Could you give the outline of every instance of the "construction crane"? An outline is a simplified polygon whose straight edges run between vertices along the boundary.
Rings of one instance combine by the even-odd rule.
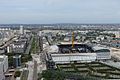
[[[74,32],[72,32],[72,48],[74,48]]]

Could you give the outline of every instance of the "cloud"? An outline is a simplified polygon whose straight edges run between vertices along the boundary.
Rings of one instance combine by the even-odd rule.
[[[119,7],[120,0],[0,0],[0,19],[1,17],[0,23],[11,23],[16,22],[23,23],[24,22],[28,23],[30,22],[35,23],[40,21],[45,23],[52,22],[50,23],[58,22],[56,23],[63,22],[85,22],[83,23],[92,22],[94,23],[99,22],[104,22],[108,23],[114,21],[112,22],[116,22],[120,21],[120,14],[119,9],[120,11],[120,5]]]

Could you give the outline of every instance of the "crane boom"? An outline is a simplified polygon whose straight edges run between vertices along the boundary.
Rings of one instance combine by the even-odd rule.
[[[74,32],[72,32],[72,48],[74,48]]]

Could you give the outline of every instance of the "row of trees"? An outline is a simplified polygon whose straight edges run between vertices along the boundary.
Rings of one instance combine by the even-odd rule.
[[[99,80],[99,77],[98,79],[93,77],[87,76],[88,75],[84,76],[79,74],[72,73],[68,73],[61,70],[45,70],[45,72],[44,70],[40,76],[39,74],[40,77],[39,78],[43,78],[45,80],[62,80],[69,79],[82,80],[97,80],[95,79]],[[39,79],[39,80],[40,80],[41,79]]]
[[[37,36],[35,35],[34,34],[33,39],[31,46],[30,53],[34,53],[33,54],[37,52],[38,50],[39,52],[39,40]]]

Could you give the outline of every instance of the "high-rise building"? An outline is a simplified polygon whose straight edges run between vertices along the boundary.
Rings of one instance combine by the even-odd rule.
[[[14,56],[13,57],[14,63],[14,67],[17,68],[21,66],[21,55],[16,55]]]
[[[5,75],[4,74],[8,69],[8,57],[4,55],[0,55],[0,80],[4,80],[5,79]]]
[[[23,26],[20,26],[20,34],[24,34]]]

